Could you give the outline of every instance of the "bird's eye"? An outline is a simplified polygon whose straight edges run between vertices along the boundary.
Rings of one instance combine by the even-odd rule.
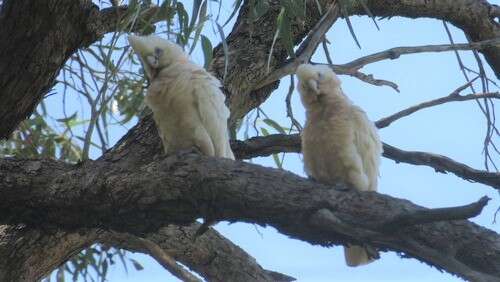
[[[161,49],[157,47],[155,47],[154,52],[154,54],[156,58],[160,58],[163,54],[164,53],[163,49]]]
[[[318,79],[320,80],[324,79],[324,77],[323,73],[319,72],[318,75]]]

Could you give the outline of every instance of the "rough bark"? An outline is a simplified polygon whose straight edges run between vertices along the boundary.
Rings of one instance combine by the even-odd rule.
[[[10,281],[15,282],[19,281],[28,282],[37,281],[50,273],[61,264],[74,255],[78,254],[82,249],[91,245],[97,237],[96,229],[81,229],[68,232],[51,228],[32,228],[22,225],[0,225],[0,281]]]
[[[23,225],[1,226],[0,235],[0,257],[10,257],[9,263],[0,260],[0,281],[34,281],[48,274],[75,254],[94,243],[100,242],[129,250],[148,253],[138,242],[138,237],[127,233],[103,232],[110,227],[106,227],[97,231],[93,228],[62,229],[58,226],[44,225],[37,228],[32,226],[28,229]],[[139,235],[156,243],[173,257],[211,281],[291,281],[291,277],[263,269],[251,256],[212,229],[208,230],[203,237],[193,241],[195,229],[200,225],[195,223],[189,226],[181,227],[172,225],[160,228],[157,232],[149,232]],[[160,159],[162,150],[160,141],[152,119],[149,115],[135,127],[111,150],[98,160],[104,163],[112,163],[121,169],[140,167],[151,161]],[[30,164],[20,164],[16,174],[5,174],[0,171],[0,178],[3,184],[12,185],[15,178],[23,171],[33,176],[41,176],[34,182],[24,182],[26,188],[42,185],[42,182],[50,181],[59,173],[65,174],[83,166],[40,160]],[[6,193],[2,198],[10,197]],[[0,164],[0,170],[4,167]],[[82,207],[82,211],[87,209]]]
[[[55,226],[69,230],[104,227],[114,230],[142,236],[167,224],[189,224],[200,217],[210,222],[221,220],[239,221],[273,226],[280,232],[288,236],[324,246],[364,242],[380,249],[398,251],[469,280],[476,281],[500,281],[500,236],[496,233],[465,220],[443,221],[387,229],[387,224],[398,218],[424,210],[410,202],[375,193],[350,190],[343,186],[329,187],[299,177],[288,172],[266,168],[242,162],[191,155],[165,157],[138,167],[101,160],[87,162],[70,170],[55,161],[25,160],[0,160],[0,194],[6,196],[0,204],[0,222],[4,224],[25,224],[34,228]]]
[[[196,233],[202,224],[195,223],[191,225],[182,227],[175,225],[161,228],[155,232],[146,234],[144,238],[154,242],[175,259],[188,266],[193,270],[209,281],[293,281],[293,278],[276,272],[265,270],[250,256],[243,250],[222,236],[216,231],[211,228],[201,236],[194,239]],[[149,252],[135,236],[125,233],[121,233],[109,232],[99,237],[97,241],[130,250],[145,253]]]
[[[125,7],[110,8],[101,10],[89,0],[47,0],[42,1],[32,0],[28,1],[4,0],[0,12],[0,98],[2,102],[0,108],[0,139],[7,138],[17,127],[20,122],[29,117],[43,97],[50,91],[60,70],[66,61],[77,49],[86,47],[100,38],[106,33],[118,29],[120,20],[124,15],[126,11]]]
[[[0,225],[0,281],[14,282],[19,281],[37,281],[47,275],[74,255],[93,244],[98,242],[136,252],[149,253],[137,236],[126,233],[112,232],[105,228],[82,228],[67,230],[46,226],[38,228],[29,227],[22,225]],[[181,227],[172,225],[164,227],[153,233],[143,234],[143,237],[155,243],[170,255],[210,281],[292,281],[291,277],[263,269],[251,256],[222,236],[217,231],[210,229],[201,237],[194,242],[193,238],[201,224],[195,223],[189,226]]]
[[[30,115],[37,103],[51,89],[58,72],[67,58],[77,49],[88,45],[116,26],[115,18],[124,8],[99,12],[90,1],[54,1],[24,1],[6,0],[3,4],[0,14],[0,96],[2,102],[0,109],[0,138],[5,138],[14,130],[18,123]],[[403,251],[437,266],[446,265],[448,271],[458,273],[465,278],[488,281],[490,275],[498,276],[498,267],[492,266],[491,261],[498,261],[498,240],[495,234],[472,224],[464,222],[436,223],[405,228],[396,239],[389,236],[366,238],[372,235],[371,226],[363,223],[364,218],[348,222],[353,217],[346,214],[347,223],[361,223],[354,232],[346,231],[347,235],[339,231],[344,227],[332,231],[323,224],[319,227],[314,222],[331,221],[331,215],[321,210],[313,217],[305,217],[306,212],[302,209],[303,218],[312,222],[315,228],[327,228],[316,235],[305,234],[302,226],[290,225],[282,222],[278,214],[268,214],[262,223],[269,223],[279,227],[284,233],[317,243],[324,244],[364,240],[380,247]],[[21,225],[3,226],[0,232],[0,257],[19,258],[18,263],[23,262],[25,267],[37,265],[31,268],[14,267],[13,260],[0,260],[0,280],[11,281],[15,278],[31,281],[41,273],[46,272],[95,240],[91,229],[53,221],[54,226],[46,226],[36,229],[36,224],[30,225],[29,229]],[[66,191],[63,184],[73,175],[83,177],[94,170],[111,168],[118,174],[139,167],[143,168],[170,167],[159,156],[153,157],[158,161],[148,165],[151,152],[141,145],[149,143],[159,152],[156,134],[145,135],[143,140],[139,134],[127,139],[96,163],[92,162],[76,167],[54,162],[21,161],[16,168],[26,175],[13,173],[2,178],[0,186],[5,193],[5,199],[20,192],[32,192],[33,185]],[[268,30],[270,34],[254,37],[245,23],[245,7],[238,17],[238,23],[227,40],[230,47],[229,73],[235,76],[226,78],[225,84],[234,114],[233,121],[264,101],[276,87],[277,82],[255,91],[252,87],[265,77],[264,68],[274,28],[276,8],[253,24],[257,27],[253,32]],[[428,16],[450,21],[468,33],[472,40],[487,39],[492,34],[498,37],[498,24],[484,24],[484,17],[489,10],[488,18],[499,12],[485,1],[368,1],[380,15],[387,5],[396,16],[398,10],[392,8],[398,5],[404,5],[405,16]],[[243,203],[231,203],[229,211],[213,217],[211,209],[212,202],[211,193],[204,192],[205,199],[197,199],[198,202],[210,203],[205,208],[198,207],[185,218],[172,221],[190,222],[198,214],[218,219],[224,217],[253,221],[258,220],[250,215],[235,215],[233,209],[239,208]],[[19,206],[0,214],[10,216],[1,220],[12,222],[28,218],[39,224],[47,218],[57,218],[58,209],[47,207],[39,214],[28,209],[26,213],[12,214],[21,211]],[[293,33],[296,42],[300,41],[308,30],[320,17],[312,13],[304,25],[296,24]],[[475,5],[482,5],[476,15],[481,23],[474,22],[472,17],[462,21],[454,18],[450,11],[458,8],[462,15]],[[87,179],[83,188],[98,193],[105,191],[113,182],[103,183],[98,179]],[[278,43],[273,54],[271,70],[280,66],[286,58],[284,48]],[[219,47],[214,60],[214,69],[220,76],[223,72],[223,55]],[[498,50],[484,53],[493,69],[498,73]],[[143,235],[146,230],[159,228],[160,225],[152,224],[144,229],[138,227],[142,222],[135,220],[132,225]],[[3,160],[0,166],[0,174],[10,171],[11,160]],[[233,62],[249,66],[236,74]],[[299,200],[311,200],[311,204],[333,203],[328,200],[319,202],[296,195]],[[138,127],[128,135],[144,131],[155,131],[146,127]],[[205,169],[204,164],[213,165],[208,159],[192,169]],[[208,187],[225,182],[216,178],[208,182]],[[83,224],[88,215],[99,211],[92,210],[80,215]],[[268,193],[255,187],[255,183],[250,183],[251,192]],[[78,213],[78,205],[66,207],[70,213]],[[27,204],[32,208],[45,202],[36,200]],[[338,192],[334,191],[313,193],[317,197]],[[229,163],[215,164],[214,173]],[[148,198],[141,194],[142,206],[147,206]],[[353,195],[354,203],[363,206],[360,199],[366,200],[363,195],[357,201]],[[77,190],[64,196],[77,198]],[[98,221],[88,225],[101,227],[103,222]],[[41,164],[50,166],[51,171],[40,168]],[[173,170],[185,173],[183,165]],[[72,230],[61,231],[58,227],[62,225]],[[309,183],[305,194],[309,193],[313,185]],[[293,201],[287,208],[293,209],[297,203]],[[271,177],[279,176],[274,171],[269,171]],[[57,257],[59,262],[43,259]],[[411,238],[409,241],[399,242],[400,238]],[[235,171],[228,170],[226,176],[233,175]],[[478,253],[483,249],[493,250],[486,253]],[[54,180],[55,172],[63,173]],[[124,191],[121,196],[134,195]],[[399,201],[387,200],[397,206]],[[91,186],[96,181],[103,186]],[[443,252],[435,254],[433,248]],[[186,207],[191,208],[193,203],[187,203]],[[183,175],[173,175],[176,180]],[[409,204],[408,208],[419,208]],[[38,190],[41,196],[46,192]],[[476,37],[476,33],[486,37]],[[293,179],[292,175],[283,179]],[[21,188],[16,193],[14,187]],[[162,213],[156,209],[152,213]],[[447,244],[450,237],[452,244]]]
[[[0,110],[0,119],[2,123],[0,127],[0,138],[5,138],[17,127],[18,123],[28,117],[33,111],[38,103],[51,89],[59,71],[69,56],[79,48],[86,46],[95,40],[95,31],[89,30],[88,22],[97,11],[91,1],[57,1],[53,0],[41,1],[4,1],[0,14],[0,99],[2,103]]]

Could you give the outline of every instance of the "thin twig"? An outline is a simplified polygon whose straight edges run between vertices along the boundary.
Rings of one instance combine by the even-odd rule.
[[[359,71],[350,71],[346,73],[344,74],[346,74],[354,77],[359,79],[360,80],[373,85],[378,86],[386,86],[390,87],[394,90],[399,93],[400,92],[397,84],[393,82],[387,80],[379,79],[375,79],[372,74],[367,75]]]
[[[155,243],[149,240],[140,238],[139,240],[148,251],[150,255],[156,259],[158,263],[159,263],[172,274],[178,278],[183,281],[194,282],[200,282],[202,281],[181,266],[170,256],[161,248]]]
[[[294,125],[300,133],[302,131],[302,127],[300,123],[294,118],[293,111],[291,104],[291,98],[294,91],[294,75],[290,75],[290,84],[288,92],[285,101],[286,105],[287,117],[289,117],[293,126],[289,129],[292,129]]]
[[[454,50],[478,50],[482,49],[486,47],[500,45],[500,38],[489,40],[478,42],[459,44],[426,45],[421,46],[407,47],[397,47],[393,48],[380,52],[365,56],[342,65],[343,66],[349,69],[359,69],[369,64],[389,59],[392,60],[396,59],[403,55],[432,52],[442,52]]]
[[[500,39],[494,39],[466,44],[455,44],[429,45],[409,47],[397,47],[369,55],[344,64],[334,64],[329,66],[338,74],[345,74],[350,75],[369,83],[376,85],[385,85],[397,89],[397,85],[395,83],[384,80],[374,80],[372,76],[361,73],[356,71],[369,64],[389,59],[395,59],[402,55],[430,52],[440,52],[462,50],[479,50],[492,45],[500,45]],[[300,64],[308,62],[308,60],[302,60],[299,55],[297,58],[290,61],[280,68],[274,71],[266,77],[263,81],[259,83],[255,89],[258,89],[264,86],[282,78],[287,75],[294,73],[296,69]]]
[[[325,38],[322,42],[323,51],[324,51],[326,59],[328,63],[328,64],[333,65],[333,61],[331,57],[330,53],[328,49],[328,44],[327,46],[328,41],[325,36]]]
[[[463,95],[453,94],[453,93],[447,96],[432,100],[421,103],[398,112],[390,116],[381,119],[376,122],[375,123],[378,128],[384,128],[390,125],[395,121],[414,113],[423,109],[450,102],[463,101],[474,100],[482,98],[491,98],[500,99],[500,92],[495,92],[493,93],[487,93]]]

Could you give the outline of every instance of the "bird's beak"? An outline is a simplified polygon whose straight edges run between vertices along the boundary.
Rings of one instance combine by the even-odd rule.
[[[136,54],[137,54],[141,61],[145,72],[148,79],[154,78],[155,74],[155,69],[158,65],[157,59],[154,55],[154,48],[147,37],[143,37],[134,35],[129,35],[127,39],[129,40],[130,45]]]
[[[317,81],[314,79],[311,79],[307,80],[307,85],[315,94],[319,94],[318,81]]]
[[[130,45],[139,56],[145,56],[143,55],[149,52],[147,51],[152,51],[150,46],[146,43],[147,39],[144,38],[139,36],[133,35],[129,35],[128,38]]]

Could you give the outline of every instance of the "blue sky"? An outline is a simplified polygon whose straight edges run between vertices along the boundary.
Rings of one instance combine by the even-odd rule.
[[[344,263],[342,247],[326,248],[312,246],[307,243],[290,239],[278,233],[272,228],[264,228],[246,224],[232,224],[220,223],[215,228],[256,258],[263,267],[290,275],[302,281],[462,281],[457,278],[443,273],[413,259],[402,259],[393,253],[383,253],[381,259],[369,265],[356,268],[348,268]],[[453,52],[440,53],[428,53],[404,56],[397,60],[379,62],[362,69],[363,73],[372,74],[377,78],[390,80],[398,84],[401,94],[389,88],[372,86],[350,77],[341,76],[344,91],[355,103],[363,108],[373,121],[418,103],[446,95],[466,82],[460,71]],[[485,121],[477,105],[473,101],[451,103],[424,110],[393,123],[390,127],[380,130],[381,137],[385,142],[402,149],[425,151],[445,155],[475,168],[483,169],[482,144],[485,132]],[[430,168],[396,163],[383,158],[379,186],[380,193],[406,199],[425,207],[443,207],[466,204],[487,195],[492,199],[481,215],[471,220],[497,232],[500,228],[498,224],[492,224],[494,212],[500,204],[498,193],[486,186],[467,182],[453,175],[439,174]],[[380,32],[376,29],[371,20],[365,17],[352,17],[351,20],[363,49],[357,48],[348,31],[345,21],[338,21],[327,35],[331,43],[330,50],[335,64],[345,63],[356,58],[393,47],[435,44],[448,44],[448,39],[441,21],[426,19],[412,20],[399,18],[378,21]],[[137,282],[142,281],[177,281],[147,255],[131,254],[133,258],[141,262],[146,269],[142,271],[129,270],[127,275],[120,266],[111,267],[107,281]],[[288,79],[284,79],[280,87],[263,106],[263,110],[272,118],[284,125],[288,125],[284,101],[288,86]],[[300,154],[286,154],[284,168],[304,176]],[[303,124],[304,112],[296,92],[292,101],[296,118]],[[456,43],[466,42],[463,33],[450,25]],[[476,67],[470,52],[460,52],[466,65]],[[254,162],[265,166],[274,167],[272,158],[257,158]],[[203,65],[202,53],[198,49],[191,59]],[[210,27],[205,29],[215,46],[218,36],[213,34]],[[314,57],[314,62],[325,62],[321,49]],[[120,128],[113,137],[117,141],[126,132]],[[488,68],[489,77],[494,78],[492,71]],[[189,8],[191,1],[184,1]],[[499,5],[500,1],[488,1]]]

